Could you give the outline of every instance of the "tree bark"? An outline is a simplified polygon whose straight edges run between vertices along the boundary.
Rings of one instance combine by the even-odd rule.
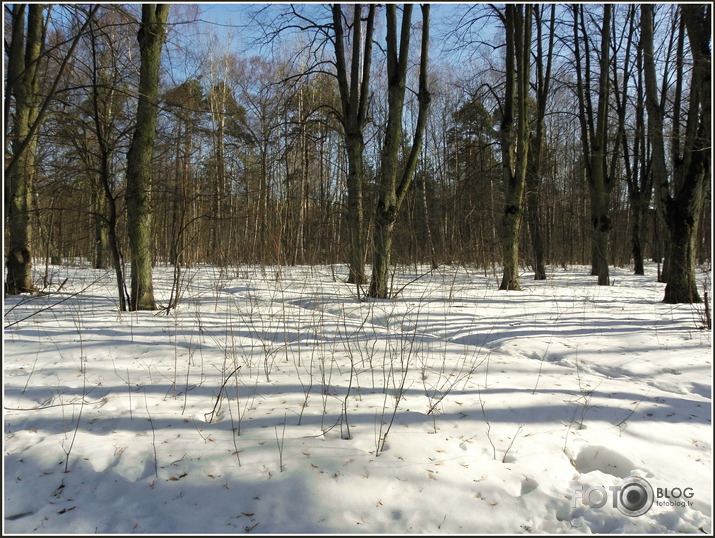
[[[169,4],[143,4],[142,9],[142,20],[138,34],[141,56],[141,60],[137,122],[133,138],[127,156],[127,194],[128,230],[131,255],[131,285],[130,310],[156,310],[156,304],[153,291],[152,274],[152,258],[151,241],[152,217],[150,197],[151,181],[151,161],[156,129],[159,73],[161,58],[161,52],[165,37],[165,26],[169,10]]]

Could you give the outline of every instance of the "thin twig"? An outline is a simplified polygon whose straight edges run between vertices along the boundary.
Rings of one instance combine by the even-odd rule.
[[[158,460],[156,446],[156,435],[155,430],[150,412],[148,407],[146,395],[146,389],[144,389],[145,408],[147,412],[148,416],[148,420],[150,424],[152,431],[152,442],[154,457],[154,464],[155,480],[158,479]]]
[[[277,428],[278,427],[274,428],[279,454],[279,467],[281,473],[284,469],[283,460],[283,453],[284,441],[286,422],[287,415],[284,415],[284,418],[282,434],[279,441]]]
[[[221,398],[221,395],[227,383],[233,374],[237,372],[243,365],[240,365],[234,369],[231,373],[226,376],[221,386],[217,396],[216,401],[213,408],[211,412],[204,415],[205,419],[208,423],[212,422]],[[210,414],[210,419],[205,418]]]
[[[98,282],[109,272],[107,271],[101,276],[96,279],[91,283],[81,290],[75,293],[70,295],[59,301],[50,305],[40,309],[32,313],[25,317],[15,321],[5,326],[4,328],[7,329],[39,314],[40,313],[55,307],[56,306],[65,302],[70,299],[75,297],[81,294]],[[7,317],[7,313],[5,316]]]
[[[506,450],[503,457],[502,462],[502,463],[506,463],[507,456],[513,445],[517,437],[522,430],[524,425],[520,424],[511,440],[511,441]]]
[[[392,299],[394,299],[407,287],[415,282],[432,273],[440,266],[432,268],[428,271],[408,282],[400,288],[392,295]],[[393,275],[394,277],[394,272]]]

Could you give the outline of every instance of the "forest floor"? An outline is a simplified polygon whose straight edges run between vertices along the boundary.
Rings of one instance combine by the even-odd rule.
[[[118,312],[113,274],[84,267],[51,267],[49,294],[4,298],[4,533],[301,534],[326,533],[712,533],[712,334],[704,328],[703,305],[667,305],[652,265],[645,276],[635,276],[627,269],[612,268],[612,286],[597,286],[585,267],[552,268],[547,280],[537,282],[522,274],[523,292],[498,292],[498,275],[455,266],[430,271],[417,267],[399,267],[392,286],[401,293],[393,300],[360,300],[341,267],[197,267],[181,274],[181,303],[169,312]],[[158,267],[154,276],[157,301],[166,306],[171,295],[172,267]],[[710,272],[700,272],[701,285],[710,292]]]

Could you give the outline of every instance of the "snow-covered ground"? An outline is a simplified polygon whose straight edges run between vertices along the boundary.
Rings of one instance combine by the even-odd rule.
[[[113,275],[83,267],[52,267],[50,295],[6,298],[4,312],[4,532],[11,533],[514,533],[712,532],[712,339],[703,327],[703,305],[666,305],[652,265],[645,277],[633,276],[627,268],[612,270],[613,286],[599,287],[584,267],[553,269],[548,280],[536,282],[524,273],[521,292],[498,292],[498,275],[457,267],[443,267],[418,279],[425,268],[400,268],[392,282],[399,298],[389,301],[359,300],[342,267],[191,268],[182,275],[182,302],[175,311],[118,313]],[[652,508],[635,517],[615,497],[627,477],[643,478],[653,487]],[[172,268],[155,269],[156,298],[164,305],[170,297]],[[701,273],[703,285],[710,290],[709,273]]]

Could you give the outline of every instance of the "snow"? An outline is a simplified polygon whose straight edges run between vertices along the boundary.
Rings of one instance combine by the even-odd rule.
[[[399,267],[392,289],[404,288],[395,300],[361,300],[341,267],[196,267],[182,273],[182,303],[171,312],[118,312],[112,273],[79,266],[51,267],[51,294],[4,298],[4,532],[9,533],[303,534],[326,533],[712,533],[712,339],[703,326],[703,305],[666,305],[652,265],[645,276],[634,276],[625,268],[612,270],[612,286],[597,286],[585,267],[553,268],[548,280],[536,282],[525,272],[521,292],[497,291],[498,274],[460,267]],[[644,515],[630,517],[609,501],[599,508],[581,498],[594,487],[609,493],[627,477],[645,478],[657,492],[654,504]],[[172,267],[158,267],[154,275],[156,299],[165,306],[171,294]],[[709,271],[698,276],[709,289]]]

